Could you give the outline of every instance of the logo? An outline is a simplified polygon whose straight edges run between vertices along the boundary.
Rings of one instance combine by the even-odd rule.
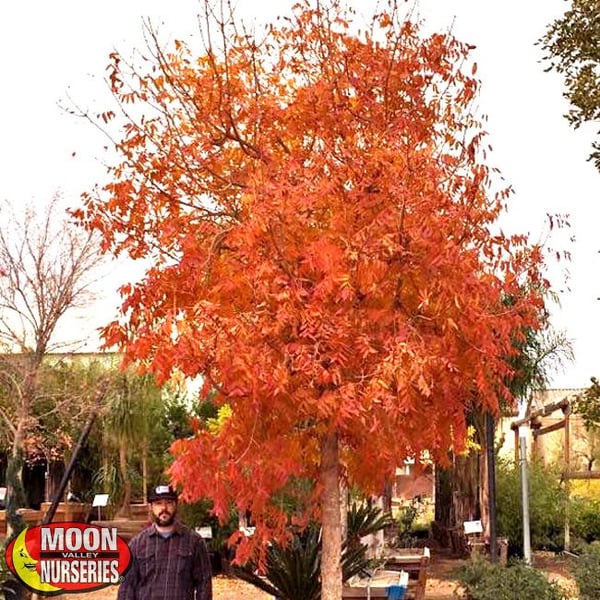
[[[131,555],[127,544],[117,533],[117,529],[74,522],[59,522],[26,528],[6,547],[5,558],[10,571],[33,592],[48,596],[64,593],[90,591],[119,583],[130,565]]]

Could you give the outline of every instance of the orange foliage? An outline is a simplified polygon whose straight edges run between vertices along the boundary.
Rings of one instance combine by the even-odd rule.
[[[158,50],[152,68],[129,71],[124,59],[113,54],[109,76],[114,93],[128,115],[118,147],[121,157],[100,200],[88,195],[80,220],[102,232],[107,250],[152,259],[153,265],[142,282],[124,289],[125,324],[116,322],[105,328],[106,341],[166,380],[175,368],[192,377],[201,374],[217,393],[216,402],[230,404],[234,413],[217,435],[204,431],[174,446],[177,459],[171,471],[189,499],[211,496],[220,515],[233,503],[252,512],[259,524],[279,531],[285,522],[271,499],[295,476],[317,480],[320,436],[334,430],[339,436],[343,471],[349,483],[379,493],[384,479],[403,458],[428,448],[437,457],[465,439],[465,412],[474,401],[496,412],[499,396],[511,397],[503,385],[514,331],[537,326],[546,284],[541,277],[541,252],[524,237],[507,238],[494,230],[508,192],[495,192],[491,169],[482,162],[483,132],[469,111],[478,88],[467,46],[446,34],[422,38],[418,26],[389,14],[375,19],[370,33],[355,33],[350,21],[328,17],[302,3],[290,21],[271,28],[262,44],[231,34],[225,54],[216,51],[195,58],[181,41],[168,53]],[[121,125],[111,110],[99,117]],[[500,303],[504,294],[515,298],[510,306]]]

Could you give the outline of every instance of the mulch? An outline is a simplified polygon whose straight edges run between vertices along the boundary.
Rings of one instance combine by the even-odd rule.
[[[213,600],[272,600],[272,596],[243,581],[221,575],[219,575],[213,578]],[[70,600],[116,600],[118,587],[111,586],[106,588],[92,592],[80,594],[65,594],[52,597],[53,599]]]
[[[457,600],[460,596],[460,589],[456,580],[455,572],[466,560],[457,558],[444,549],[435,549],[432,554],[425,596],[427,600]],[[213,600],[272,600],[272,596],[243,581],[223,575],[214,576],[213,585]],[[577,599],[577,591],[569,570],[569,560],[552,553],[535,552],[533,558],[533,565],[545,572],[551,581],[556,581],[569,592],[569,597]],[[71,600],[116,600],[117,594],[117,588],[112,586],[98,591],[81,594],[66,594],[52,597],[56,599]]]

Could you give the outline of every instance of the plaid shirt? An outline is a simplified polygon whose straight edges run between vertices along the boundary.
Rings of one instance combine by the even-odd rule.
[[[174,533],[168,538],[161,536],[153,525],[138,533],[130,542],[132,561],[118,592],[118,600],[212,600],[212,576],[210,559],[204,540],[196,533],[176,522]]]

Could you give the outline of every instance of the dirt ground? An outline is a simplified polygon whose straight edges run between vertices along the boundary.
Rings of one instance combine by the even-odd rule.
[[[461,597],[456,593],[459,589],[453,573],[464,561],[455,558],[442,551],[432,551],[432,558],[428,575],[426,594],[426,600],[456,600]],[[214,578],[214,600],[272,600],[271,596],[245,582],[225,576],[219,575]],[[543,570],[548,576],[551,581],[556,581],[568,592],[570,600],[577,600],[576,587],[569,573],[568,561],[549,553],[535,553],[533,559],[534,566]],[[52,597],[67,600],[115,600],[117,595],[117,588],[113,586],[99,591],[82,594],[68,594]]]

